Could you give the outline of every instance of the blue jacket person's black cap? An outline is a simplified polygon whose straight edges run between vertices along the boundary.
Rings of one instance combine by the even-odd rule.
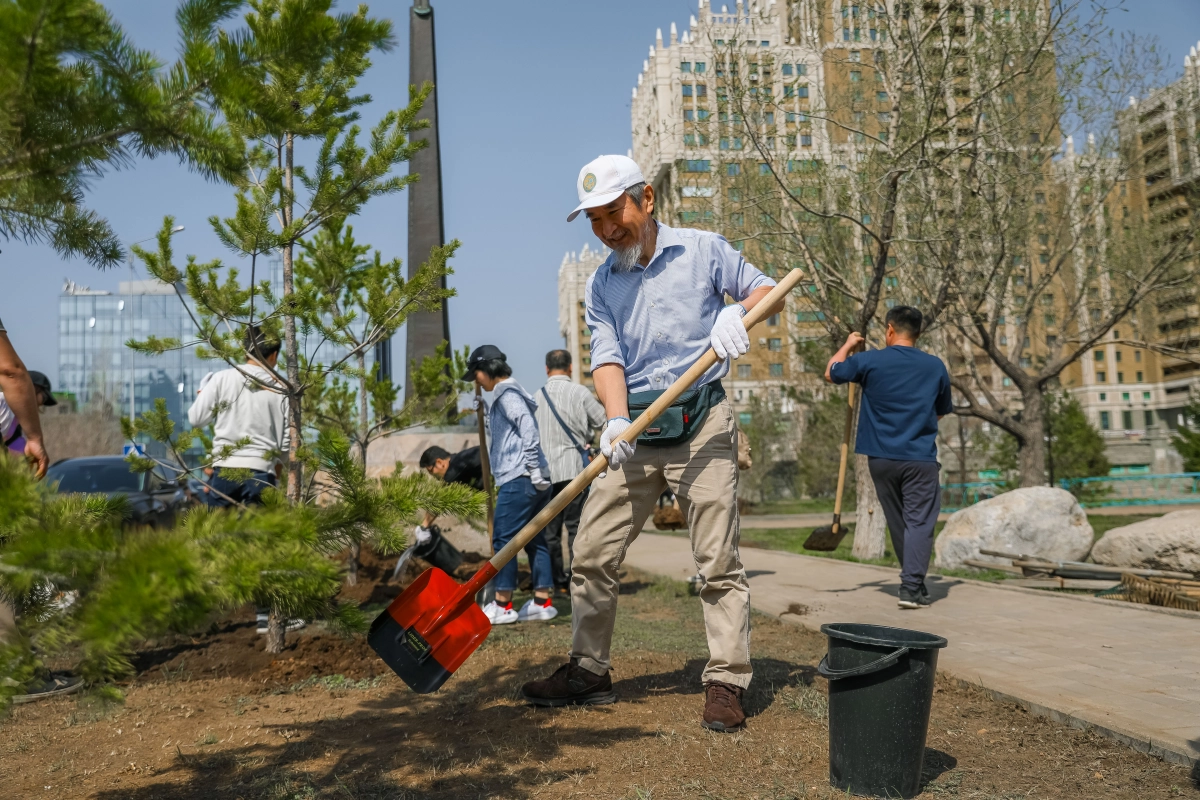
[[[500,349],[493,345],[483,345],[476,348],[470,355],[468,360],[467,369],[461,379],[464,381],[469,381],[474,379],[474,374],[481,364],[489,361],[496,360],[506,361],[506,355]]]

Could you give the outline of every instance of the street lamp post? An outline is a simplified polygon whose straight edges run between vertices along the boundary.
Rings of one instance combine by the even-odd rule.
[[[132,245],[150,241],[157,237],[153,236],[131,243],[128,252],[129,278],[126,301],[128,313],[128,335],[127,342],[133,340],[133,299],[134,265],[132,249]],[[136,415],[134,384],[135,380],[135,367],[133,361],[134,357],[132,349],[129,355],[128,385],[129,397],[129,417],[131,425]],[[185,226],[177,225],[170,231],[171,235],[185,230]],[[136,443],[131,439],[131,443],[136,447]]]

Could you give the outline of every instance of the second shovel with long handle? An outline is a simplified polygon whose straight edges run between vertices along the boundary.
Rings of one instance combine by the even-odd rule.
[[[414,691],[423,693],[436,691],[489,634],[491,623],[474,600],[477,592],[585,488],[609,467],[606,458],[595,459],[561,491],[466,583],[459,586],[447,573],[435,568],[428,569],[381,613],[372,624],[368,640],[373,649]],[[618,437],[623,441],[634,442],[646,428],[720,360],[710,348]],[[770,309],[784,300],[800,281],[803,273],[797,269],[789,272],[742,320],[748,330],[767,317]]]
[[[482,480],[487,499],[486,515],[487,531],[487,548],[489,556],[493,555],[494,503],[494,494],[492,482],[485,416],[485,410],[482,398],[482,387],[477,383],[475,392]],[[475,601],[481,606],[485,604],[492,593],[490,582],[479,588]]]
[[[832,525],[815,528],[802,545],[804,549],[815,551],[835,551],[848,531],[841,523],[841,508],[847,470],[851,435],[855,416],[856,384],[850,382],[848,391],[846,417],[843,440],[840,449],[840,460]]]

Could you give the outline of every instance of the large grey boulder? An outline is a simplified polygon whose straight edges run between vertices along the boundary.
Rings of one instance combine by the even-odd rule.
[[[964,568],[966,558],[1008,564],[1009,560],[980,555],[980,548],[1041,557],[1053,560],[1084,560],[1093,544],[1093,531],[1082,508],[1072,494],[1060,488],[1035,487],[1013,490],[956,512],[949,519],[935,542],[935,566],[942,568]]]
[[[1097,542],[1092,552],[1093,561],[1100,564],[1191,572],[1200,572],[1200,509],[1171,512],[1159,517],[1112,529]]]

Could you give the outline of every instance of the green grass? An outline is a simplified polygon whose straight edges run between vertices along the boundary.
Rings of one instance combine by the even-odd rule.
[[[1149,514],[1147,515],[1088,515],[1088,520],[1093,528],[1095,539],[1099,540],[1103,534],[1114,528],[1132,524],[1160,516],[1162,514]]]
[[[701,603],[679,602],[689,596],[687,583],[662,577],[652,577],[623,571],[612,646],[613,653],[635,653],[645,651],[678,653],[698,657],[706,653],[703,612]],[[571,601],[569,596],[556,595],[553,602],[560,614],[548,623],[535,625],[506,625],[494,627],[481,649],[502,644],[519,647],[547,647],[567,652],[571,642]],[[514,608],[522,605],[530,594],[519,590],[513,597]]]
[[[752,505],[745,514],[749,515],[823,513],[827,512],[832,514],[834,506],[833,498],[814,498],[816,499],[776,501]],[[853,499],[845,499],[843,505],[842,513],[849,513],[855,510]]]

